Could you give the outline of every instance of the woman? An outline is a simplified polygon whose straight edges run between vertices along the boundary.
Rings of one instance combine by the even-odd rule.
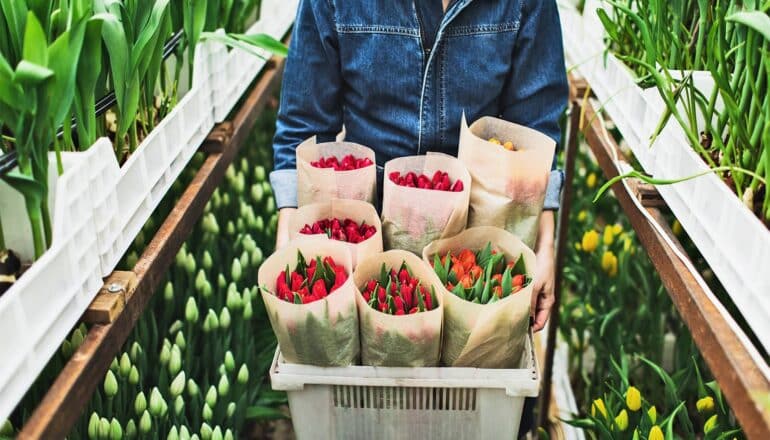
[[[345,124],[346,140],[374,148],[379,170],[391,158],[435,151],[456,155],[462,112],[471,121],[490,114],[540,131],[560,142],[559,118],[565,106],[568,91],[556,0],[301,0],[285,69],[276,134],[274,139],[275,169],[270,175],[279,212],[277,247],[288,240],[288,218],[296,205],[295,147],[304,140],[317,134],[319,142],[334,140]],[[542,330],[548,318],[553,301],[554,255],[554,218],[563,178],[559,170],[552,171],[536,247],[538,270],[533,298],[534,331]]]

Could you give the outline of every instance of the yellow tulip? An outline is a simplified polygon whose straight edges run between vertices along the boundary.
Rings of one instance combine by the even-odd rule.
[[[648,416],[650,420],[653,424],[656,423],[657,415],[656,407],[655,406],[651,406],[647,412]]]
[[[588,214],[586,210],[581,210],[578,215],[578,221],[583,222],[587,219],[587,216]]]
[[[717,420],[717,415],[715,414],[708,419],[704,425],[704,434],[707,434],[713,430],[717,425],[718,419]]]
[[[584,233],[582,240],[582,246],[583,250],[590,253],[596,250],[598,246],[599,242],[599,237],[598,233],[594,230],[589,230]]]
[[[617,224],[613,225],[613,232],[615,235],[619,235],[623,230],[623,228],[621,224]]]
[[[618,262],[617,258],[612,251],[605,251],[602,256],[602,260],[601,265],[603,270],[611,277],[616,276],[618,271]]]
[[[618,428],[621,432],[626,430],[628,427],[629,420],[628,419],[628,415],[625,409],[623,409],[618,415],[615,419],[615,423]]]
[[[654,425],[651,429],[648,438],[648,440],[664,440],[664,436],[662,431],[660,427],[658,425]]]
[[[614,239],[614,236],[613,227],[609,225],[608,225],[604,227],[603,236],[603,242],[605,246],[609,246],[613,243]]]
[[[586,183],[589,189],[594,188],[596,185],[597,181],[597,177],[595,173],[591,173],[587,176],[586,181]]]
[[[596,417],[597,410],[605,419],[609,416],[607,416],[607,411],[604,403],[602,399],[600,398],[595,400],[594,399],[591,409],[591,413],[593,417]]]
[[[676,219],[675,219],[673,223],[671,228],[674,235],[679,236],[681,235],[683,230],[680,222]]]
[[[714,408],[714,400],[711,396],[707,396],[698,400],[696,404],[697,411],[701,413],[710,413]]]
[[[626,393],[626,403],[629,409],[634,412],[638,411],[641,407],[641,393],[637,388],[633,386],[629,386]]]

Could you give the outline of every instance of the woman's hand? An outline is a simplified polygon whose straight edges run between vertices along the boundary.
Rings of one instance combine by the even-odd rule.
[[[289,239],[289,222],[291,217],[297,209],[295,208],[281,208],[278,213],[278,219],[276,233],[276,242],[275,247],[277,251],[279,249],[288,243]]]
[[[535,275],[535,282],[533,286],[532,299],[532,312],[534,319],[533,330],[536,332],[542,330],[547,322],[555,301],[554,293],[555,263],[554,236],[554,211],[544,211],[541,216],[539,228],[538,239],[535,251],[537,262],[537,269]]]

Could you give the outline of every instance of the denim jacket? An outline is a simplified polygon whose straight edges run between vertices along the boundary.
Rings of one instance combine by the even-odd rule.
[[[462,114],[471,122],[483,116],[497,116],[541,131],[560,144],[559,120],[566,104],[568,91],[559,18],[555,0],[453,0],[444,14],[439,0],[300,0],[284,74],[274,146],[274,170],[270,176],[278,208],[297,206],[295,148],[306,139],[317,134],[319,142],[332,141],[345,125],[346,140],[373,148],[380,167],[391,158],[434,151],[456,155]],[[545,204],[545,209],[557,209],[563,176],[558,169],[551,172]],[[426,1],[433,1],[437,7],[425,7]]]

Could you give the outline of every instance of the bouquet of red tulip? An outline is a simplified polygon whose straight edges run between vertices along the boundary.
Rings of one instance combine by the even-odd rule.
[[[445,303],[444,328],[442,350],[442,364],[448,366],[484,368],[519,368],[525,350],[529,324],[535,255],[521,240],[504,230],[492,227],[475,227],[466,230],[456,236],[431,243],[423,250],[423,260],[432,265],[442,283]]]
[[[368,203],[356,200],[332,199],[326,202],[315,203],[301,207],[293,214],[289,222],[290,239],[310,235],[320,237],[324,237],[344,243],[350,251],[354,268],[357,261],[367,256],[382,252],[382,236],[380,219],[374,207]]]
[[[385,173],[388,178],[384,181],[382,217],[384,243],[386,249],[402,249],[419,254],[428,243],[437,239],[456,235],[466,227],[470,190],[470,176],[462,163],[454,157],[437,153],[428,153],[427,155],[397,158],[390,161],[385,165]]]
[[[540,132],[514,123],[491,117],[484,117],[475,121],[469,128],[463,115],[459,143],[458,158],[467,168],[472,178],[468,227],[481,226],[495,226],[506,230],[521,238],[527,246],[534,247],[540,215],[543,206],[555,149],[555,141]]]
[[[357,297],[360,322],[362,364],[376,366],[411,367],[437,366],[439,361],[443,313],[443,300],[440,294],[441,282],[425,263],[408,251],[395,250],[371,256],[360,262],[354,274],[354,283],[361,293]]]
[[[266,259],[259,270],[258,281],[270,322],[279,343],[283,355],[288,362],[321,366],[346,366],[356,361],[360,351],[357,313],[355,299],[357,294],[350,275],[352,270],[350,253],[343,243],[317,238],[305,238],[292,242]]]
[[[315,136],[299,145],[296,150],[297,172],[298,203],[300,207],[308,204],[328,201],[333,198],[361,200],[371,203],[375,203],[377,174],[375,163],[375,154],[371,149],[354,143],[340,142],[316,143]]]

